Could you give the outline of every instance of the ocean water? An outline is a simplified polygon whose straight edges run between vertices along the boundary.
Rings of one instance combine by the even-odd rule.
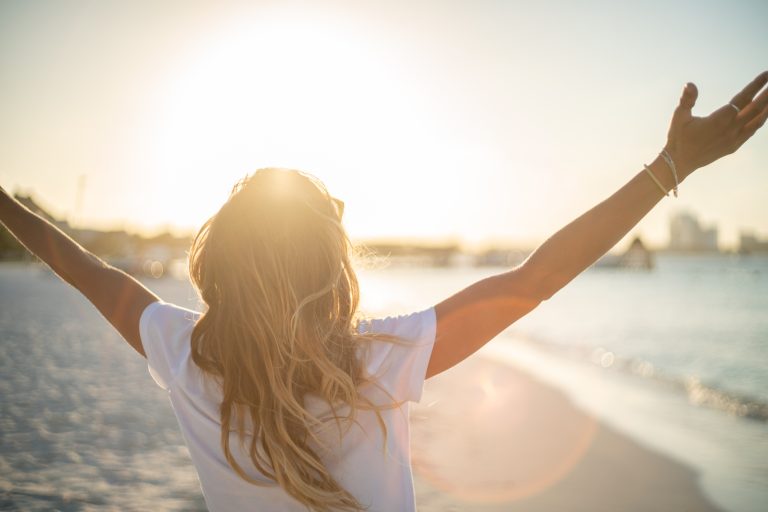
[[[678,382],[683,386],[703,388],[722,395],[724,408],[731,401],[736,414],[752,416],[762,421],[768,420],[768,410],[760,406],[768,404],[768,257],[710,256],[663,256],[657,256],[657,267],[651,272],[614,269],[591,269],[579,276],[551,299],[512,326],[506,333],[573,356],[596,360],[606,366],[622,366],[641,375]],[[360,273],[372,282],[362,284],[376,287],[373,298],[364,296],[363,305],[382,310],[415,308],[439,301],[480,278],[500,272],[504,269],[450,268],[395,268]],[[408,288],[407,282],[419,284]]]
[[[688,257],[661,256],[653,272],[590,269],[483,349],[484,356],[530,371],[565,391],[574,401],[636,439],[700,470],[704,490],[727,510],[742,512],[764,510],[768,491],[768,257]],[[205,510],[196,477],[164,393],[152,383],[144,363],[80,295],[41,266],[0,264],[0,509],[53,510]],[[503,269],[385,267],[360,271],[363,310],[372,315],[403,313],[433,305],[475,281]],[[163,299],[196,309],[198,300],[187,281],[165,278],[146,282]]]
[[[573,401],[646,446],[665,453],[699,471],[704,492],[727,511],[763,512],[768,502],[768,257],[715,255],[683,256],[659,255],[651,272],[593,268],[580,275],[560,292],[506,330],[480,352],[487,356],[530,372],[568,394]],[[447,269],[391,268],[362,273],[362,288],[370,293],[363,302],[372,312],[418,309],[437,302],[479,279],[504,269],[451,268]]]

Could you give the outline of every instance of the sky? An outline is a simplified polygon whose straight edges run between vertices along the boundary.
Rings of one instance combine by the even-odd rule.
[[[768,67],[768,1],[601,2],[537,1],[281,2],[1,1],[0,6],[0,182],[9,191],[33,194],[48,209],[77,226],[126,229],[151,234],[162,230],[193,231],[223,203],[235,181],[261,167],[299,168],[322,179],[332,194],[345,201],[345,223],[353,239],[399,239],[534,245],[615,191],[659,153],[683,84],[692,80],[701,91],[695,114],[704,115],[724,104],[755,75]],[[737,153],[696,172],[681,186],[679,199],[666,198],[631,233],[656,246],[667,244],[669,216],[684,209],[719,227],[721,247],[734,246],[741,230],[768,237],[768,130],[762,130]]]

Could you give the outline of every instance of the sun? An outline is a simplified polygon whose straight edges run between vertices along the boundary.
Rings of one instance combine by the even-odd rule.
[[[362,159],[370,159],[372,143],[380,144],[398,130],[408,96],[395,90],[399,79],[393,57],[360,29],[337,19],[323,19],[291,13],[274,13],[269,16],[231,21],[200,37],[166,74],[162,84],[156,91],[150,129],[148,163],[155,170],[153,184],[180,192],[169,199],[161,215],[183,224],[202,221],[203,212],[210,214],[222,201],[233,183],[258,167],[274,166],[300,168],[320,173],[330,189],[349,193]]]
[[[220,207],[235,182],[260,167],[295,168],[318,176],[333,194],[346,202],[345,223],[352,238],[451,238],[462,232],[484,237],[484,225],[470,224],[462,211],[484,208],[485,178],[498,173],[508,174],[502,154],[488,142],[456,131],[465,129],[459,109],[455,112],[440,100],[438,74],[428,67],[435,64],[416,57],[412,47],[387,32],[377,32],[374,25],[318,12],[277,11],[260,16],[226,21],[198,38],[167,72],[161,86],[157,88],[147,142],[147,158],[154,186],[174,191],[154,215],[178,225],[198,226]],[[501,203],[519,206],[524,198],[510,198],[506,192]]]

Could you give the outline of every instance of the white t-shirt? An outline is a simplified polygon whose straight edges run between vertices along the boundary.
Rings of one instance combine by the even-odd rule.
[[[374,412],[357,409],[357,423],[349,428],[339,440],[338,429],[329,428],[326,443],[332,449],[317,452],[338,483],[354,495],[370,511],[415,511],[415,502],[410,461],[409,402],[420,400],[425,375],[435,338],[436,320],[434,307],[416,313],[361,322],[359,331],[394,334],[401,339],[401,343],[374,341],[363,353],[368,374],[376,377],[379,387],[366,385],[360,391],[377,404],[392,403],[387,394],[404,405],[381,410],[387,430],[386,445]],[[165,302],[155,302],[146,307],[140,319],[140,332],[151,376],[159,386],[168,391],[171,403],[198,475],[207,506],[211,511],[307,511],[306,507],[264,477],[254,468],[247,451],[242,450],[236,432],[231,433],[230,448],[236,460],[249,476],[269,484],[265,486],[253,485],[240,478],[225,460],[220,442],[220,412],[221,394],[214,380],[204,375],[191,359],[190,336],[199,313]],[[309,396],[304,403],[310,411],[321,417],[330,409],[321,401]]]

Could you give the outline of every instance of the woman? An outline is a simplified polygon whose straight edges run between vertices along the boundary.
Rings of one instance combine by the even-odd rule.
[[[368,321],[357,319],[358,287],[350,261],[350,245],[342,225],[343,203],[331,197],[319,181],[296,171],[263,169],[238,184],[220,211],[205,223],[195,239],[190,254],[190,276],[207,308],[201,314],[164,302],[137,281],[95,257],[43,219],[33,214],[0,189],[0,221],[30,250],[89,299],[137,352],[146,358],[154,381],[168,392],[211,510],[411,510],[415,508],[409,454],[408,403],[420,399],[423,381],[460,362],[573,279],[621,239],[652,207],[696,170],[737,149],[765,123],[768,113],[768,77],[765,71],[720,109],[701,119],[691,114],[698,93],[693,83],[685,86],[662,153],[613,195],[550,237],[519,267],[478,282],[433,307],[408,315]]]

